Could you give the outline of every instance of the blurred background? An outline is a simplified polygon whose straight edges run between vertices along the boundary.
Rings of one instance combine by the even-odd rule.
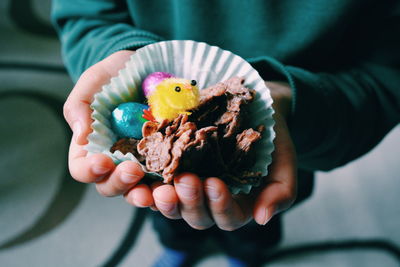
[[[93,186],[75,183],[68,173],[66,159],[70,133],[62,117],[62,105],[73,84],[66,73],[60,55],[60,46],[49,20],[50,0],[1,0],[0,5],[0,214],[0,266],[150,266],[162,249],[147,217],[148,210],[131,208],[122,198],[105,198],[98,196]],[[265,266],[366,266],[399,266],[400,260],[400,126],[396,127],[373,151],[353,163],[328,173],[318,173],[314,193],[308,200],[286,213],[284,217],[284,240],[280,247],[267,258]],[[197,266],[228,266],[225,259],[215,247],[213,253],[200,262]]]

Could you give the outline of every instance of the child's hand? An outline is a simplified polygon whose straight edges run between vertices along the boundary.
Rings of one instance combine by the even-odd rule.
[[[288,208],[295,201],[297,191],[296,162],[295,150],[291,140],[285,119],[290,112],[291,100],[290,88],[286,84],[276,83],[269,83],[268,87],[272,90],[272,96],[274,100],[275,118],[276,123],[275,128],[276,133],[274,159],[270,167],[270,171],[265,184],[259,187],[259,191],[249,195],[232,196],[224,182],[216,178],[209,178],[202,182],[195,174],[181,174],[174,180],[175,188],[167,185],[157,187],[153,193],[155,204],[164,216],[174,219],[182,218],[192,227],[196,229],[206,229],[215,224],[221,229],[230,231],[241,227],[254,218],[258,224],[266,224],[275,214]]]
[[[83,73],[70,94],[64,106],[64,116],[73,131],[73,137],[71,141],[69,153],[69,167],[72,177],[78,181],[86,183],[96,183],[96,187],[99,193],[105,196],[114,196],[124,194],[128,202],[137,206],[151,206],[154,204],[150,188],[145,184],[136,185],[144,175],[143,171],[139,165],[130,161],[123,162],[116,167],[111,158],[103,154],[97,154],[86,157],[87,151],[83,148],[87,141],[87,137],[91,130],[91,122],[92,124],[90,104],[93,99],[93,95],[101,89],[101,86],[109,82],[110,78],[117,75],[119,69],[123,68],[125,63],[134,52],[132,51],[121,51],[111,55],[105,59],[89,68]]]

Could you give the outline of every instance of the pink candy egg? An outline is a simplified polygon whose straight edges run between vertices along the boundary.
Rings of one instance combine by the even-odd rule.
[[[144,79],[144,80],[142,84],[142,89],[145,96],[146,97],[148,97],[155,89],[156,85],[160,83],[161,81],[165,79],[174,77],[175,76],[171,74],[166,72],[155,72],[150,74]]]

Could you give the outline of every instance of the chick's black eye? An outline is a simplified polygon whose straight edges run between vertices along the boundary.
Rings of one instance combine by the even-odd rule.
[[[176,92],[180,92],[181,90],[182,89],[178,86],[176,86],[175,89]]]
[[[191,80],[191,85],[194,86],[197,84],[196,80]]]

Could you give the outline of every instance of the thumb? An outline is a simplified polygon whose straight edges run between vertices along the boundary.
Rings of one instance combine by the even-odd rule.
[[[64,105],[64,116],[74,134],[74,141],[79,145],[83,145],[87,143],[87,136],[91,131],[92,120],[91,115],[92,111],[89,104],[93,101],[94,94],[101,90],[103,85],[109,82],[111,75],[107,72],[103,66],[104,63],[101,61],[88,69],[82,74],[71,92]]]
[[[293,203],[296,197],[296,188],[293,184],[273,181],[275,182],[268,184],[258,197],[258,198],[254,206],[253,215],[256,222],[261,225],[265,225],[274,215],[289,208]]]
[[[279,114],[275,114],[275,129],[276,133],[275,144],[275,150],[273,154],[273,162],[270,167],[270,171],[267,177],[266,183],[257,198],[254,206],[253,215],[254,218],[258,224],[265,225],[272,217],[274,215],[290,207],[293,203],[296,197],[297,189],[297,177],[296,156],[294,146],[291,140],[286,123],[283,118]]]
[[[134,52],[132,51],[120,51],[113,54],[89,68],[81,75],[64,105],[64,116],[74,133],[74,140],[79,145],[83,145],[87,143],[87,137],[91,130],[92,121],[90,104],[93,100],[94,94],[101,90],[102,86],[108,83],[112,77],[118,74],[118,70],[122,68],[125,63]]]
[[[92,123],[91,115],[91,110],[89,104],[82,101],[68,98],[64,105],[64,116],[70,127],[73,132],[73,140],[79,145],[83,145],[87,143],[87,137],[91,130],[90,126]]]

